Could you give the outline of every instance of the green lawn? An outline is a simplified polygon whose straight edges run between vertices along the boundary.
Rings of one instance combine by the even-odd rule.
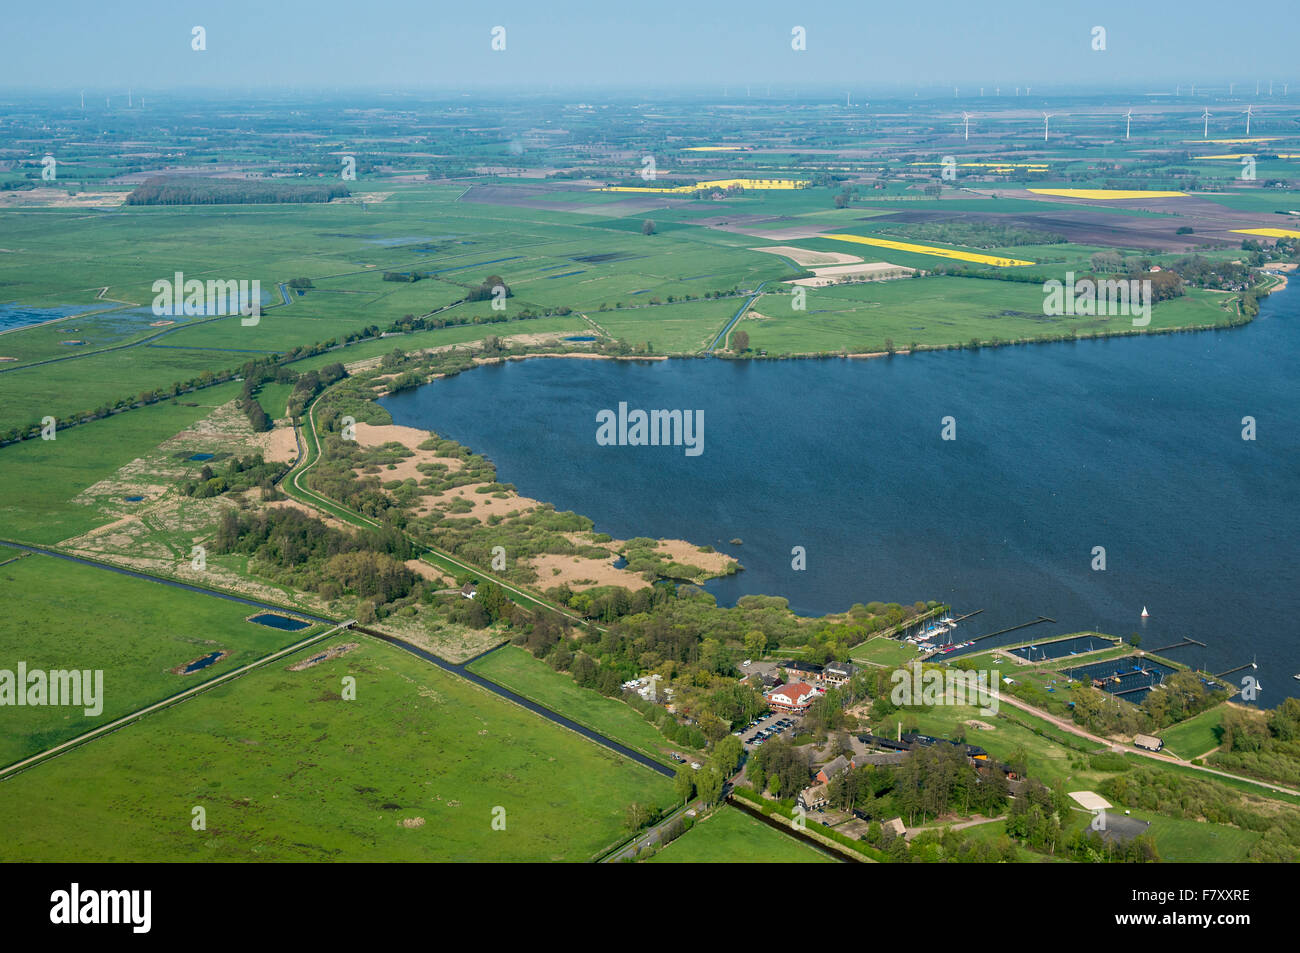
[[[1134,811],[1133,817],[1152,822],[1148,832],[1154,840],[1161,860],[1167,862],[1236,863],[1246,861],[1250,850],[1264,834],[1201,821],[1173,818]]]
[[[522,648],[507,645],[471,663],[470,670],[623,744],[671,766],[664,752],[682,748],[666,740],[660,732],[627,704],[576,684],[568,674],[557,672]]]
[[[6,730],[0,734],[0,764],[12,763],[268,654],[320,631],[318,626],[290,633],[246,621],[257,610],[249,606],[43,555],[33,555],[0,567],[0,595],[5,605],[5,625],[0,628],[0,667],[13,671],[21,660],[29,671],[76,670],[103,671],[102,713],[86,716],[83,707],[27,706],[4,709]],[[192,674],[176,675],[170,670],[221,650],[231,654]]]
[[[296,673],[285,658],[0,783],[0,826],[7,832],[0,853],[3,861],[586,861],[626,836],[626,808],[634,801],[666,808],[675,798],[669,780],[391,646],[361,638],[359,649]],[[356,701],[343,701],[340,695],[344,675],[356,678]],[[206,810],[206,831],[191,829],[192,808]],[[301,659],[352,636],[328,641],[293,657]],[[493,829],[493,817],[505,817],[505,830]]]
[[[836,863],[832,857],[781,832],[733,807],[723,805],[649,859],[652,863]]]
[[[873,663],[884,666],[893,667],[914,661],[918,655],[916,647],[912,644],[887,638],[880,637],[870,639],[853,650],[851,654],[852,661],[859,663]]]
[[[1226,709],[1224,705],[1219,705],[1175,726],[1164,729],[1159,734],[1164,742],[1166,750],[1186,760],[1203,755],[1220,745],[1215,730],[1221,723]]]

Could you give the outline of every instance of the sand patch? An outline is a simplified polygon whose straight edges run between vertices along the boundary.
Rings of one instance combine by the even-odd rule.
[[[563,584],[576,591],[602,586],[619,586],[632,590],[649,587],[650,583],[628,570],[615,568],[616,556],[593,559],[570,555],[542,554],[531,558],[528,563],[538,574],[537,586],[543,590]]]
[[[915,269],[886,262],[866,262],[858,264],[813,268],[815,277],[794,280],[786,283],[809,287],[823,287],[844,282],[846,279],[861,278],[868,280],[883,280],[908,277],[914,273]]]
[[[416,428],[394,425],[373,425],[359,422],[355,426],[356,442],[363,447],[377,447],[389,442],[396,442],[412,450],[417,450],[420,444],[429,439],[431,433]]]
[[[278,427],[268,432],[258,435],[262,444],[262,452],[264,460],[271,462],[293,463],[297,458],[297,441],[294,428],[290,427]]]
[[[792,246],[774,246],[754,248],[750,250],[779,255],[790,259],[803,266],[824,265],[843,265],[862,262],[860,257],[845,253],[815,251]]]
[[[724,574],[733,559],[725,553],[715,551],[711,553],[701,552],[698,546],[688,541],[682,540],[671,539],[659,541],[658,549],[671,561],[698,567],[713,575]]]
[[[445,584],[450,585],[450,581],[434,566],[420,559],[409,559],[404,564],[407,568],[423,578],[440,585]]]
[[[396,425],[372,425],[358,422],[355,426],[357,442],[361,447],[370,448],[381,447],[388,443],[397,443],[411,451],[411,455],[391,464],[379,464],[378,474],[358,474],[364,476],[377,476],[383,483],[413,479],[418,483],[428,479],[429,475],[419,470],[420,465],[435,463],[445,466],[450,474],[465,468],[463,461],[456,457],[439,456],[436,451],[419,449],[420,445],[431,438],[431,433],[420,429]]]
[[[540,505],[539,501],[502,490],[504,498],[488,493],[477,493],[477,488],[491,485],[485,483],[469,484],[444,491],[440,496],[428,498],[429,502],[423,508],[425,513],[445,509],[451,498],[456,497],[467,501],[473,505],[473,512],[451,515],[460,517],[471,516],[486,522],[488,517],[495,515],[506,517],[529,512]]]

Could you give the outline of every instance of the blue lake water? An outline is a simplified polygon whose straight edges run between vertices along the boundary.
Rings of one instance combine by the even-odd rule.
[[[1263,705],[1300,692],[1300,594],[1300,412],[1295,375],[1300,362],[1300,288],[1268,297],[1256,322],[1234,330],[904,356],[891,359],[747,362],[689,360],[631,363],[582,360],[523,361],[485,367],[384,399],[396,423],[438,431],[487,455],[522,493],[587,515],[614,537],[681,537],[734,554],[746,571],[707,586],[726,605],[747,592],[783,595],[801,613],[837,612],[856,602],[942,599],[959,613],[986,610],[958,632],[963,639],[1045,616],[1058,620],[984,642],[1041,641],[1085,628],[1125,637],[1138,631],[1147,650],[1194,638],[1209,645],[1171,650],[1171,658],[1220,673],[1258,658]],[[687,457],[681,447],[598,446],[595,413],[624,401],[631,408],[704,410],[704,453]],[[807,571],[790,567],[795,545],[807,548]],[[955,417],[956,440],[941,440],[941,417]],[[1245,416],[1256,418],[1257,440],[1242,440]],[[1106,571],[1091,569],[1096,546],[1105,547]]]
[[[23,306],[16,302],[0,303],[0,331],[33,325],[98,309],[94,305],[74,305],[39,308]]]
[[[188,664],[183,671],[183,674],[190,674],[208,667],[217,661],[224,654],[220,651],[216,651],[207,655]]]
[[[296,632],[309,627],[310,623],[282,615],[269,613],[263,613],[249,617],[248,621],[286,631]]]

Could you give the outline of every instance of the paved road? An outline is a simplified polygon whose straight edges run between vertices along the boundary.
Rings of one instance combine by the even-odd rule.
[[[741,318],[756,299],[760,296],[767,281],[762,281],[746,300],[709,346],[706,353],[711,353],[718,348],[725,339],[727,334]]]
[[[654,826],[640,833],[622,848],[604,858],[601,863],[613,863],[633,859],[639,851],[647,847],[658,845],[661,839],[663,828],[673,820],[680,817],[687,811],[693,809],[698,813],[704,809],[703,801],[698,798],[678,808]],[[730,792],[730,785],[727,785],[720,801],[725,800],[726,793]]]
[[[673,777],[675,772],[667,766],[604,735],[556,712],[476,673],[466,668],[474,659],[461,663],[453,663],[396,637],[360,626],[353,626],[354,630],[385,642],[431,663],[447,672],[457,675],[505,699],[514,703],[650,769],[666,777]]]

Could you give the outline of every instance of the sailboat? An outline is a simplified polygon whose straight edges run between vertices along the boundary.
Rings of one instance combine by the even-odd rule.
[[[1146,607],[1144,606],[1141,613],[1141,618],[1149,618],[1149,613]]]

